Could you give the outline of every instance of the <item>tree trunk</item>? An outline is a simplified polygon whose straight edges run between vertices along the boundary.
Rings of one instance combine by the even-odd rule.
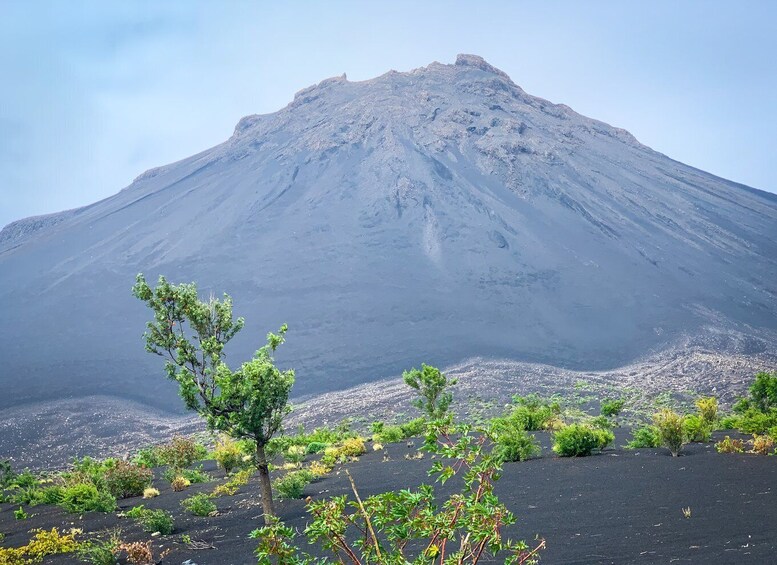
[[[259,474],[260,490],[265,524],[269,525],[270,521],[270,517],[275,515],[273,504],[272,490],[267,460],[264,446],[257,442],[255,462]]]

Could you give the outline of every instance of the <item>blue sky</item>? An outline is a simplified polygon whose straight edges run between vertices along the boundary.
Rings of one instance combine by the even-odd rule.
[[[365,80],[391,69],[407,70],[436,61],[452,64],[457,53],[476,53],[509,74],[526,92],[568,105],[579,112],[629,130],[642,142],[680,161],[757,188],[777,192],[777,2],[659,1],[644,2],[602,1],[461,2],[457,1],[197,2],[45,2],[0,0],[0,226],[19,218],[88,204],[117,192],[146,169],[181,159],[227,139],[240,116],[271,112],[286,105],[297,90],[345,71],[351,80]]]

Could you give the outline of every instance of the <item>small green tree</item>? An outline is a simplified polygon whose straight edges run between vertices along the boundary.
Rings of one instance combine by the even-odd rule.
[[[447,389],[457,383],[457,379],[448,379],[439,369],[422,363],[422,369],[413,368],[409,371],[403,372],[403,379],[406,384],[417,391],[419,398],[415,399],[412,404],[427,415],[431,421],[444,417],[452,401],[452,393]]]
[[[173,285],[161,276],[156,287],[152,289],[140,273],[132,290],[133,295],[147,304],[154,314],[154,321],[148,323],[145,338],[147,351],[166,357],[165,370],[169,378],[178,382],[180,394],[188,409],[195,411],[205,419],[210,429],[222,431],[231,437],[248,439],[255,444],[254,463],[258,471],[262,504],[266,523],[274,513],[270,477],[265,447],[270,439],[280,430],[283,418],[291,411],[287,400],[295,379],[293,370],[281,371],[275,366],[272,354],[284,341],[287,326],[283,324],[278,334],[268,333],[266,345],[260,348],[251,360],[242,364],[238,370],[232,372],[224,360],[224,347],[244,325],[243,317],[233,321],[231,298],[225,294],[222,301],[212,297],[207,301],[200,301],[195,283]]]

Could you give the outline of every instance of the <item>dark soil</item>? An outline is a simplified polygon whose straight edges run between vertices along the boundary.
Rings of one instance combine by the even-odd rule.
[[[774,563],[777,546],[777,458],[747,454],[718,454],[711,443],[686,446],[681,457],[673,458],[663,449],[626,450],[618,447],[590,457],[571,459],[551,455],[548,434],[537,434],[543,445],[543,457],[525,462],[507,464],[496,490],[502,501],[517,515],[518,523],[507,531],[509,537],[532,540],[537,534],[547,540],[547,548],[542,554],[543,564],[625,563]],[[155,548],[172,550],[160,563],[178,565],[188,560],[199,565],[240,565],[254,563],[253,551],[257,543],[246,536],[262,523],[256,483],[244,488],[235,496],[215,499],[220,515],[201,518],[190,515],[180,507],[180,500],[200,491],[210,492],[217,483],[194,485],[185,492],[174,493],[161,478],[154,483],[162,495],[152,500],[130,499],[119,501],[122,510],[143,502],[149,508],[164,508],[175,515],[176,531],[173,535],[155,539]],[[405,456],[415,454],[420,441],[416,445],[400,444],[387,445],[385,452],[371,452],[347,465],[362,495],[416,486],[427,480],[430,454],[419,460],[407,460]],[[41,506],[26,509],[31,518],[16,522],[11,505],[0,505],[0,530],[6,534],[5,547],[26,544],[30,528],[82,528],[86,533],[121,527],[124,540],[146,540],[150,537],[129,519],[112,514],[69,515],[57,507]],[[346,475],[338,468],[326,477],[308,486],[304,494],[315,498],[350,493]],[[302,529],[307,521],[303,500],[279,501],[277,511],[289,525]],[[213,549],[190,549],[181,537],[185,534]],[[49,557],[45,563],[74,563],[73,556]],[[628,434],[620,430],[615,445],[624,445]],[[212,462],[205,462],[205,469],[221,479]],[[690,508],[691,516],[686,518],[681,509]]]

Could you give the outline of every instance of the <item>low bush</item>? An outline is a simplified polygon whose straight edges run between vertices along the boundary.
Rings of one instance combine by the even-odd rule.
[[[14,548],[0,548],[0,564],[7,565],[35,565],[43,562],[44,558],[51,555],[73,553],[79,549],[79,543],[75,538],[78,531],[74,530],[67,534],[61,534],[56,527],[49,530],[40,529],[33,530],[34,536],[25,546]]]
[[[210,482],[212,478],[210,475],[203,471],[201,466],[194,469],[180,469],[168,468],[163,474],[163,478],[171,483],[178,477],[183,477],[191,484],[197,484]]]
[[[202,493],[198,493],[181,501],[181,506],[193,514],[200,517],[208,516],[216,512],[217,508],[208,495]]]
[[[740,415],[738,419],[736,428],[743,433],[754,434],[761,434],[766,432],[770,428],[777,425],[777,409],[770,410],[769,412],[762,412],[754,408],[749,408]]]
[[[146,532],[153,533],[157,532],[162,535],[170,535],[174,530],[174,522],[172,516],[164,510],[153,510],[145,508],[143,505],[138,505],[125,513],[126,516],[136,521]]]
[[[365,454],[367,450],[365,444],[364,439],[360,437],[352,437],[354,438],[349,438],[343,441],[338,448],[341,455],[352,457],[356,457]]]
[[[232,496],[237,493],[239,487],[247,484],[256,470],[252,468],[248,468],[235,473],[230,479],[223,484],[216,487],[211,495],[216,496],[220,496],[227,495]]]
[[[60,474],[66,486],[80,484],[92,484],[99,490],[106,490],[106,483],[105,479],[106,473],[116,465],[116,460],[110,458],[100,461],[87,456],[80,459],[74,459],[69,470]]]
[[[331,471],[331,467],[329,467],[321,462],[317,461],[312,461],[307,469],[312,474],[314,478],[318,478],[322,477],[326,475]]]
[[[164,465],[164,464],[160,455],[158,446],[149,446],[141,449],[135,454],[132,460],[134,464],[150,468],[156,468]]]
[[[216,441],[215,448],[213,452],[213,457],[217,463],[225,472],[228,476],[232,471],[242,467],[244,463],[243,459],[245,455],[236,441],[228,436],[223,436]]]
[[[274,489],[278,494],[280,498],[293,499],[301,498],[305,487],[315,478],[310,470],[304,469],[290,472],[275,480],[273,485]]]
[[[500,461],[524,461],[540,453],[541,449],[533,436],[529,435],[513,417],[498,417],[491,420],[487,429],[487,434],[494,443],[494,454]]]
[[[513,397],[513,402],[517,405],[509,416],[517,421],[515,422],[526,431],[536,431],[554,428],[554,423],[561,411],[561,407],[558,401],[544,399],[534,393],[523,397],[517,395]]]
[[[173,478],[171,482],[171,487],[174,492],[180,492],[188,488],[192,484],[188,479],[180,475]]]
[[[108,492],[99,490],[94,484],[84,483],[66,486],[62,490],[61,506],[71,513],[80,513],[92,511],[101,512],[111,512],[115,510],[116,506],[116,499]]]
[[[739,439],[733,439],[727,435],[724,439],[716,443],[715,446],[716,450],[720,453],[740,453],[744,452],[744,442]]]
[[[621,399],[607,399],[601,402],[601,415],[607,417],[617,416],[622,410],[625,405],[625,400]]]
[[[631,449],[638,448],[656,448],[661,446],[661,439],[660,432],[656,426],[643,426],[633,431],[632,440],[627,443],[626,447]]]
[[[160,495],[160,491],[158,489],[151,487],[149,487],[143,490],[143,498],[145,499],[149,499],[154,498]]]
[[[286,461],[294,463],[300,463],[304,459],[306,452],[307,447],[300,445],[292,445],[284,452],[283,456]]]
[[[107,470],[104,475],[107,491],[116,498],[126,498],[130,497],[141,496],[146,488],[151,486],[153,478],[153,474],[151,470],[145,467],[139,466],[131,462],[117,461],[115,465]]]
[[[739,423],[741,419],[738,415],[732,414],[722,417],[719,421],[719,429],[726,430],[733,430],[739,428]]]
[[[662,447],[668,448],[672,456],[678,456],[686,440],[684,424],[684,418],[668,408],[654,414],[654,425],[658,429]]]
[[[96,539],[81,543],[77,551],[77,555],[81,561],[93,565],[117,565],[118,561],[117,556],[121,542],[118,536],[118,532],[116,532],[105,540],[100,540]]]
[[[592,427],[599,429],[606,430],[611,430],[614,426],[614,422],[607,417],[602,415],[594,417],[586,423]]]
[[[315,441],[308,443],[306,450],[306,454],[314,454],[322,452],[327,447],[326,443]]]
[[[695,415],[686,415],[682,423],[683,429],[683,433],[686,441],[693,442],[700,442],[704,443],[709,442],[711,437],[712,425],[705,420],[701,416]]]
[[[771,436],[754,434],[752,442],[753,446],[750,452],[755,454],[766,455],[773,453],[775,445],[775,441]]]
[[[384,425],[380,422],[381,426],[377,427],[377,432],[375,426],[373,426],[373,441],[385,443],[397,443],[404,439],[404,435],[401,427],[393,425]]]
[[[150,541],[144,542],[136,541],[138,542],[128,542],[122,543],[117,547],[117,553],[126,555],[126,561],[132,565],[150,565],[158,562],[154,557],[152,547]]]
[[[182,470],[188,468],[196,461],[204,457],[207,452],[204,447],[192,439],[181,436],[174,436],[169,443],[159,446],[157,449],[160,461],[175,470]]]
[[[554,440],[553,451],[559,455],[564,457],[573,456],[587,456],[591,454],[594,449],[603,449],[614,440],[614,434],[607,430],[597,429],[581,424],[571,424],[560,429],[554,433]]]

